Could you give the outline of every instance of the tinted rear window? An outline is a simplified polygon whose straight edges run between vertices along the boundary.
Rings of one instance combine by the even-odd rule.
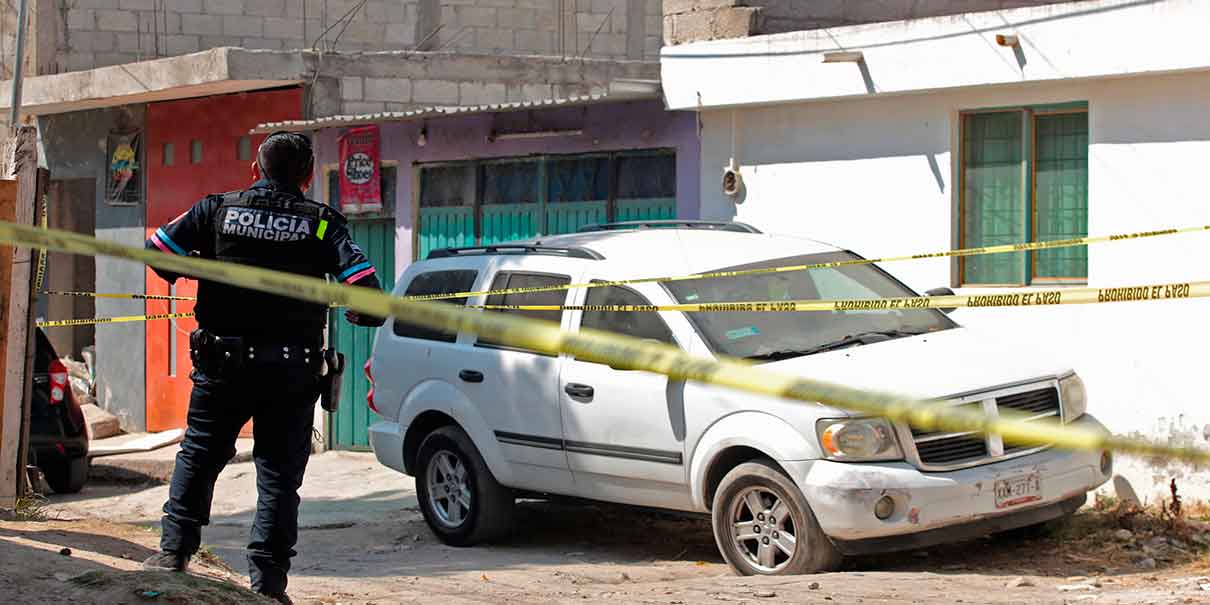
[[[404,293],[405,296],[415,296],[464,292],[471,291],[478,273],[474,270],[446,270],[421,273],[414,278]],[[457,334],[412,324],[395,319],[392,332],[397,336],[447,342],[455,342]],[[433,301],[462,306],[466,304],[466,298],[455,298]]]

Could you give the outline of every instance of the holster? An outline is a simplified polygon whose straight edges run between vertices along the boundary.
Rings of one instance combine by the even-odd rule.
[[[335,413],[339,407],[344,366],[344,355],[330,348],[323,351],[323,366],[324,372],[319,376],[320,388],[320,402],[322,409],[330,413]]]
[[[203,329],[197,329],[190,334],[190,355],[193,366],[209,376],[217,378],[229,375],[240,367],[243,361],[242,353],[244,349],[243,339],[236,337],[219,337]]]

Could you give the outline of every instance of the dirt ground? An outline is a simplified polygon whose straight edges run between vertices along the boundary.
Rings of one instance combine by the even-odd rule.
[[[514,538],[502,545],[465,549],[443,546],[431,536],[416,508],[412,480],[378,467],[370,454],[328,453],[313,457],[303,491],[299,553],[292,570],[290,593],[300,603],[710,603],[1210,603],[1210,526],[1167,523],[1154,515],[1121,515],[1087,509],[1069,523],[1039,536],[1000,536],[940,548],[855,559],[842,572],[799,577],[747,578],[732,576],[717,553],[707,520],[606,505],[523,502]],[[159,574],[133,573],[139,560],[153,552],[158,538],[156,524],[165,486],[90,486],[77,497],[51,497],[44,510],[53,520],[38,522],[0,521],[0,603],[53,603],[250,602],[247,593],[222,593],[247,584],[242,549],[254,500],[251,464],[229,466],[216,490],[213,524],[203,534],[210,556],[190,569],[200,576],[197,587]],[[72,548],[71,557],[58,554],[62,547]]]

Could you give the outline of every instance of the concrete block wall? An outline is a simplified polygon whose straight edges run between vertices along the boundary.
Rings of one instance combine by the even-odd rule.
[[[663,39],[670,45],[704,40],[723,39],[869,23],[893,21],[1069,2],[1076,0],[665,0],[663,6]]]
[[[344,52],[416,49],[651,60],[656,60],[662,43],[661,0],[367,0],[359,10],[360,0],[71,0],[57,11],[57,71],[73,71],[189,53],[221,46],[285,50],[317,47]],[[15,18],[9,2],[0,7],[0,54],[6,51]]]
[[[353,115],[389,111],[403,111],[434,106],[467,106],[605,93],[610,82],[619,78],[659,80],[659,66],[656,62],[592,59],[581,61],[567,61],[557,57],[500,57],[488,54],[449,53],[414,54],[391,52],[356,55],[329,55],[324,58],[321,73],[331,77],[332,89],[314,91],[313,100],[325,99],[325,106],[339,106],[337,113]],[[332,112],[313,107],[312,115],[331,115]]]

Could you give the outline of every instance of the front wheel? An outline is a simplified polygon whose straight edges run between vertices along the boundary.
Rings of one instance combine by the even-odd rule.
[[[422,514],[430,528],[443,542],[455,546],[469,546],[503,537],[511,527],[515,499],[511,490],[499,484],[491,473],[481,455],[467,434],[458,426],[445,426],[430,433],[421,444],[417,457],[417,496]]]
[[[724,558],[735,572],[742,575],[791,575],[835,570],[841,563],[843,558],[821,529],[809,505],[796,485],[769,461],[760,460],[742,464],[731,470],[721,481],[715,495],[712,507],[712,520],[716,541]]]

